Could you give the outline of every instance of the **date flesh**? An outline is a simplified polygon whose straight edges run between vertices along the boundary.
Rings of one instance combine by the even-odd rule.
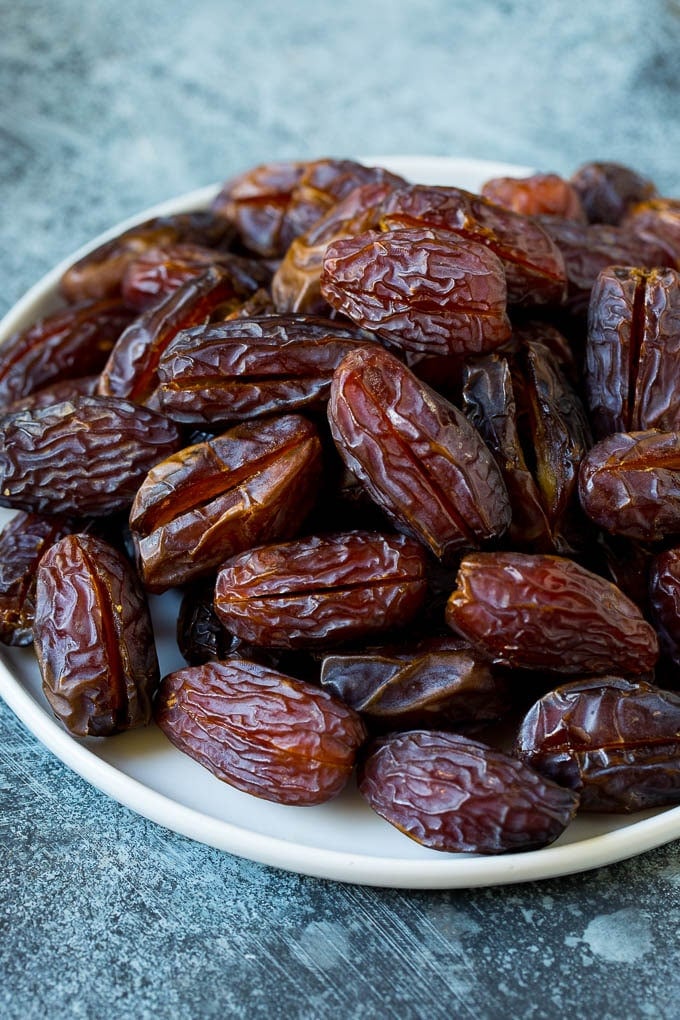
[[[33,410],[21,410],[0,418],[0,505],[42,514],[68,514],[76,516],[104,516],[129,507],[143,478],[155,463],[179,449],[182,443],[178,427],[164,416],[126,400],[110,397],[81,397]]]
[[[320,283],[322,294],[332,307],[363,328],[371,330],[393,345],[405,351],[437,355],[477,353],[495,349],[509,338],[511,330],[506,310],[506,282],[501,261],[484,246],[462,242],[454,234],[423,228],[378,232],[370,231],[330,243],[326,249]]]
[[[588,401],[594,426],[600,438],[612,433],[656,429],[671,431],[680,429],[680,276],[672,269],[650,270],[613,266],[601,273],[593,289],[590,303],[585,373]]]
[[[339,452],[347,467],[357,476],[373,500],[408,533],[417,536],[436,556],[447,559],[461,548],[473,548],[503,533],[510,520],[510,507],[501,474],[493,458],[473,428],[456,408],[422,383],[393,356],[378,346],[349,354],[337,369],[332,385],[328,413],[331,430]]]
[[[331,647],[400,627],[412,620],[422,605],[426,594],[425,555],[420,543],[404,536],[358,532],[303,538],[293,542],[261,546],[227,560],[218,574],[215,592],[215,607],[218,617],[229,631],[248,642],[275,648]]]
[[[158,725],[175,746],[211,771],[217,778],[242,791],[278,803],[306,806],[323,803],[339,795],[353,771],[356,754],[365,738],[365,728],[358,714],[323,690],[256,663],[234,658],[180,670],[163,678],[153,711]]]
[[[151,699],[159,680],[159,670],[149,612],[140,584],[129,562],[113,547],[92,536],[71,534],[53,545],[42,558],[37,575],[34,639],[45,694],[55,714],[71,733],[81,736],[104,736],[149,723],[151,716]]]
[[[210,324],[181,332],[163,354],[158,367],[159,401],[165,413],[176,421],[200,425],[224,424],[302,409],[324,409],[329,395],[333,373],[346,354],[353,350],[377,346],[374,338],[356,327],[337,324],[331,320],[299,315],[268,315]]]
[[[527,851],[550,844],[562,833],[575,814],[579,795],[558,785],[517,760],[461,735],[433,730],[415,730],[381,739],[371,748],[359,771],[359,790],[373,810],[416,842],[436,850],[490,854]]]
[[[321,445],[315,426],[301,417],[290,416],[271,419],[262,423],[245,423],[217,437],[189,447],[154,466],[139,487],[129,518],[141,576],[146,589],[158,593],[214,572],[225,559],[255,545],[295,536],[317,497],[322,468]]]
[[[579,479],[580,500],[586,514],[606,532],[645,542],[660,541],[671,535],[680,534],[680,433],[652,430],[613,434],[600,441],[588,452],[581,465]]]
[[[524,718],[517,739],[515,752],[519,758],[545,776],[580,793],[580,808],[585,811],[631,812],[680,802],[680,695],[640,681],[606,676],[565,684],[543,696]]]
[[[492,661],[499,665],[572,674],[620,672],[624,675],[645,673],[654,668],[658,655],[658,641],[654,630],[644,619],[641,612],[615,585],[568,559],[550,555],[498,552],[470,554],[461,561],[455,590],[448,601],[446,615],[449,626],[473,644]]]

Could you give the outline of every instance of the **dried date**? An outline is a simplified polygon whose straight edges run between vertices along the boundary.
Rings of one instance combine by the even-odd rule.
[[[616,225],[620,223],[630,205],[653,198],[656,194],[656,188],[652,181],[645,178],[629,167],[612,162],[589,162],[580,167],[572,176],[571,184],[579,196],[582,205],[590,222]]]
[[[34,633],[44,692],[55,714],[71,733],[81,736],[103,736],[148,724],[151,718],[151,699],[159,680],[159,669],[148,608],[136,575],[125,557],[103,541],[87,535],[71,535],[60,540],[45,553],[38,568]]]
[[[381,739],[374,745],[360,768],[358,789],[372,809],[410,838],[423,845],[441,851],[493,854],[531,850],[550,844],[560,835],[574,816],[578,803],[578,795],[558,785],[517,760],[461,735],[439,731],[415,730]]]
[[[639,609],[613,584],[572,561],[558,556],[509,552],[471,554],[461,561],[455,590],[448,601],[446,615],[449,626],[468,640],[492,661],[501,665],[571,674],[620,672],[624,675],[644,673],[654,668],[658,655],[658,642],[654,630],[644,619]]]
[[[422,606],[426,593],[425,554],[420,543],[402,536],[363,532],[347,532],[258,547],[229,559],[218,573],[215,594],[215,608],[218,616],[227,629],[247,642],[277,648],[331,647],[400,627],[412,620]]]
[[[578,194],[573,185],[557,174],[537,173],[524,178],[504,177],[493,178],[485,182],[481,190],[481,195],[488,200],[500,206],[526,216],[548,215],[585,222],[586,216]]]
[[[173,744],[212,772],[217,778],[242,791],[278,803],[306,806],[326,802],[340,793],[351,775],[357,751],[365,739],[365,729],[358,714],[323,690],[256,663],[234,658],[181,670],[164,677],[155,704],[155,721]]]
[[[659,638],[662,653],[672,662],[675,667],[680,667],[680,547],[674,547],[665,550],[654,557],[651,562],[649,572],[649,597],[653,618]]]

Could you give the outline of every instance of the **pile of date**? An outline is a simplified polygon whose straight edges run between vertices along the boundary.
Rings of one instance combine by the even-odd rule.
[[[478,195],[460,189],[413,184],[384,169],[325,159],[259,166],[227,182],[208,210],[154,219],[131,229],[73,264],[61,279],[62,308],[2,343],[0,355],[0,504],[18,511],[0,536],[0,628],[5,644],[34,644],[47,701],[71,734],[102,737],[154,722],[177,748],[238,789],[279,803],[314,806],[338,795],[356,770],[359,792],[376,812],[412,839],[436,850],[490,854],[544,847],[560,835],[577,812],[632,812],[680,801],[680,206],[631,169],[612,163],[586,163],[569,180],[550,174],[489,180]],[[161,679],[146,595],[173,588],[183,592],[176,637],[187,666]]]

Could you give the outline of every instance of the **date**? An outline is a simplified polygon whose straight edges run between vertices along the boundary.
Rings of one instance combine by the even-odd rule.
[[[55,714],[71,733],[80,736],[104,736],[148,724],[151,718],[151,700],[159,680],[159,670],[148,607],[133,569],[124,556],[107,543],[92,536],[78,534],[65,537],[52,546],[41,559],[37,574],[34,636],[44,693]]]
[[[654,198],[657,193],[654,183],[628,167],[614,162],[590,162],[583,165],[572,175],[571,184],[579,196],[582,205],[590,222],[617,225],[621,222],[630,206]]]
[[[455,590],[447,603],[446,618],[450,627],[472,643],[490,660],[500,665],[569,674],[608,674],[614,670],[624,675],[641,674],[653,669],[658,657],[658,640],[653,628],[645,621],[640,610],[613,584],[572,561],[558,556],[510,552],[470,554],[461,561]]]
[[[307,806],[326,802],[341,793],[352,772],[357,752],[365,739],[365,728],[358,714],[323,690],[261,665],[233,657],[222,661],[181,670],[164,677],[155,704],[155,721],[171,742],[223,781],[244,792],[278,803]]]
[[[461,735],[439,731],[415,730],[382,738],[371,749],[359,772],[359,790],[372,809],[410,838],[423,845],[441,851],[492,854],[527,851],[550,844],[562,833],[575,814],[578,804],[577,794],[554,783],[518,760]]]
[[[485,182],[480,194],[488,200],[500,206],[526,216],[548,215],[585,222],[586,215],[575,187],[557,174],[537,173],[524,178],[504,177],[493,178]]]

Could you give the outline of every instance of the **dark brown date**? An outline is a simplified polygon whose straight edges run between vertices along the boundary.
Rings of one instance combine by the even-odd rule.
[[[226,558],[258,544],[295,536],[317,497],[321,475],[321,443],[315,426],[303,418],[291,415],[262,422],[241,424],[223,435],[184,449],[154,466],[141,484],[130,513],[130,526],[135,542],[139,570],[146,589],[157,593],[212,573]]]
[[[332,242],[364,232],[377,226],[380,212],[380,203],[393,188],[388,182],[363,185],[351,191],[348,196],[334,205],[304,233],[294,239],[287,250],[272,280],[272,296],[278,311],[325,315],[331,310],[321,293],[320,281],[326,247]]]
[[[673,547],[660,553],[652,559],[649,571],[649,597],[653,618],[659,638],[661,651],[676,667],[680,667],[680,547]]]
[[[321,278],[321,293],[331,306],[360,326],[375,332],[401,350],[437,355],[484,352],[496,348],[509,338],[511,330],[506,311],[506,284],[502,265],[497,257],[484,246],[461,241],[455,234],[421,228],[378,232],[372,231],[335,241],[326,247]]]
[[[274,802],[304,806],[323,803],[339,795],[350,777],[357,752],[366,737],[362,721],[354,711],[323,690],[253,662],[234,658],[181,670],[164,677],[153,709],[157,724],[173,744],[212,772],[217,778],[242,791]]]
[[[571,183],[580,198],[581,203],[590,222],[616,225],[620,223],[630,205],[653,198],[656,194],[656,188],[652,181],[645,178],[629,167],[612,162],[589,162],[580,167],[572,176]]]
[[[55,714],[72,733],[81,736],[103,736],[147,724],[151,717],[151,698],[159,680],[159,670],[148,607],[134,570],[124,556],[102,540],[86,535],[71,535],[60,540],[45,553],[38,568],[34,635],[44,692]]]
[[[348,355],[337,370],[332,384],[328,415],[334,441],[348,468],[359,478],[373,500],[409,533],[418,536],[439,558],[448,558],[461,548],[474,548],[503,532],[510,521],[510,507],[501,474],[492,456],[476,432],[459,411],[414,376],[399,360],[377,346]]]
[[[442,640],[443,647],[437,648],[435,642],[430,649],[402,651],[398,655],[385,651],[327,656],[322,663],[321,685],[381,728],[400,729],[419,727],[456,728],[476,722],[497,720],[509,709],[511,702],[505,682],[477,652],[463,642],[457,642],[458,647],[447,647]]]
[[[290,204],[293,191],[304,171],[306,163],[289,161],[259,165],[225,182],[212,204],[213,211],[234,227],[243,245],[248,249],[264,257],[274,257],[283,255],[288,243],[281,238],[285,214]]]
[[[538,222],[488,201],[482,197],[458,188],[414,185],[407,188],[395,189],[383,203],[381,225],[383,229],[394,230],[406,227],[426,227],[438,230],[451,231],[464,241],[485,246],[500,259],[506,276],[508,301],[512,306],[560,305],[566,297],[566,279],[564,261],[558,248]]]
[[[359,790],[373,810],[416,842],[440,851],[492,854],[532,850],[549,844],[560,835],[574,816],[578,803],[578,795],[543,777],[520,761],[461,735],[439,731],[415,730],[410,732],[381,739],[373,747],[360,769]]]
[[[581,464],[579,479],[579,494],[583,509],[595,523],[610,533],[645,542],[660,541],[671,535],[680,534],[680,433],[648,430],[630,433],[617,433],[604,438],[590,450]]]
[[[233,286],[230,276],[214,266],[198,277],[187,282],[143,313],[121,336],[113,349],[100,377],[99,393],[106,396],[126,397],[138,403],[157,406],[158,364],[163,353],[180,331],[206,321],[221,303],[233,295]]]
[[[17,399],[2,409],[2,415],[11,414],[16,411],[27,410],[35,410],[63,402],[76,400],[83,396],[96,396],[99,380],[99,375],[91,375],[73,379],[65,379],[41,388],[26,396]]]
[[[549,555],[497,552],[471,554],[461,561],[457,581],[458,586],[449,599],[446,614],[447,623],[498,665],[571,674],[620,672],[625,675],[644,673],[654,668],[658,655],[657,635],[639,610],[615,585],[568,559]]]
[[[480,194],[488,200],[500,206],[526,216],[548,215],[585,222],[586,216],[578,194],[572,184],[555,173],[538,173],[524,178],[502,177],[493,178],[485,182]]]
[[[48,548],[73,530],[67,519],[58,517],[50,517],[18,512],[0,532],[0,641],[6,645],[24,646],[32,643],[35,606],[36,572],[41,558]]]
[[[546,694],[530,710],[522,722],[514,751],[520,759],[548,778],[580,793],[580,810],[589,811],[626,813],[680,802],[680,695],[640,681],[631,681],[612,675],[565,684]]]
[[[370,335],[352,325],[342,326],[329,320],[299,315],[268,315],[211,324],[184,331],[178,335],[162,356],[158,368],[159,400],[164,412],[177,421],[195,424],[222,424],[300,409],[323,409],[328,399],[334,369],[351,350],[377,346]]]
[[[665,264],[680,270],[680,198],[656,198],[631,207],[623,221],[623,226],[649,243],[660,246],[665,252],[667,257]]]
[[[96,298],[120,296],[123,277],[129,264],[149,249],[167,247],[180,243],[190,243],[213,247],[227,247],[233,236],[233,229],[224,219],[209,212],[201,211],[151,219],[133,227],[89,253],[72,265],[64,274],[60,283],[61,292],[68,301],[75,302]]]
[[[133,319],[133,313],[125,307],[119,298],[88,302],[66,308],[51,314],[24,330],[17,332],[2,342],[0,349],[0,405],[8,405],[45,386],[76,377],[96,374],[103,368],[111,350],[120,335]]]
[[[152,249],[143,254],[128,266],[122,282],[122,293],[127,306],[143,311],[175,291],[183,284],[201,275],[212,266],[218,267],[226,277],[231,278],[233,299],[241,301],[252,295],[258,288],[268,286],[271,279],[271,272],[263,261],[244,258],[231,253],[194,245],[185,244],[163,249]]]
[[[21,410],[0,418],[0,505],[39,513],[84,516],[103,516],[129,507],[143,478],[155,463],[179,449],[182,443],[178,426],[163,416],[129,401],[110,397],[81,397],[34,410]]]
[[[588,401],[597,435],[603,437],[615,432],[637,431],[655,428],[669,432],[680,428],[680,277],[673,269],[651,270],[612,266],[600,274],[593,289],[590,303],[585,375]]]
[[[227,630],[253,644],[281,648],[331,647],[403,626],[415,616],[422,605],[426,594],[425,553],[420,543],[402,536],[363,532],[348,532],[259,547],[229,559],[218,574],[215,595],[215,610]]]

